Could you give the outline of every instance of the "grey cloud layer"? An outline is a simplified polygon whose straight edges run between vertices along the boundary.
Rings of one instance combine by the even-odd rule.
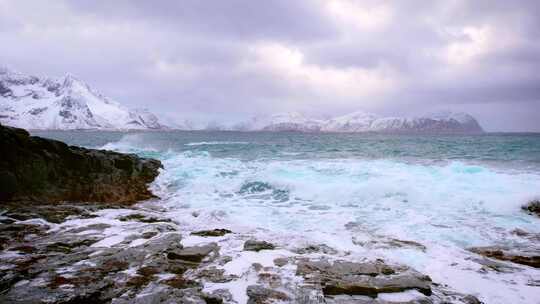
[[[43,75],[61,75],[68,71],[85,80],[105,94],[131,106],[142,106],[177,117],[200,117],[204,119],[234,120],[249,115],[282,111],[301,111],[311,115],[333,115],[361,109],[385,114],[412,115],[443,108],[470,111],[489,130],[540,131],[540,121],[534,113],[540,113],[540,7],[539,1],[357,1],[350,0],[268,1],[75,1],[20,1],[0,0],[0,61],[21,71]]]

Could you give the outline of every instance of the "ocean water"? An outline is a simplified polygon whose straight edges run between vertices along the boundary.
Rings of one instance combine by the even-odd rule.
[[[245,231],[290,248],[304,244],[325,244],[342,252],[350,259],[379,258],[409,265],[458,291],[475,294],[488,303],[540,303],[540,288],[531,283],[540,279],[540,270],[522,266],[511,272],[484,271],[467,248],[475,246],[528,244],[526,240],[512,233],[515,228],[540,234],[540,219],[523,212],[520,207],[533,198],[540,197],[540,134],[492,134],[469,136],[269,133],[215,132],[139,132],[135,133],[75,131],[46,131],[32,134],[61,140],[70,144],[133,153],[162,160],[164,168],[151,187],[160,198],[155,204],[165,213],[192,228],[230,228],[234,231]],[[414,241],[427,247],[424,251],[413,247],[391,245],[393,240]]]

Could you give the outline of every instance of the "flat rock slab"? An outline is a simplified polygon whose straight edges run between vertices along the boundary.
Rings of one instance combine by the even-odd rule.
[[[427,296],[431,295],[431,280],[429,277],[403,266],[390,266],[380,261],[359,263],[344,261],[337,261],[332,263],[325,260],[313,261],[308,260],[298,262],[297,267],[297,275],[303,276],[307,282],[321,285],[325,296],[340,295],[362,295],[371,297],[375,297],[380,293],[387,293],[400,292],[410,290],[416,290]]]
[[[211,243],[207,245],[188,247],[182,249],[178,249],[173,251],[169,251],[167,254],[167,259],[179,260],[196,263],[200,263],[204,258],[208,256],[212,253],[216,253],[219,249],[219,246],[215,243]]]
[[[469,249],[470,251],[483,256],[494,259],[505,261],[513,262],[513,263],[525,265],[537,268],[540,268],[540,257],[539,250],[532,250],[527,248],[523,249],[519,248],[513,248],[498,246],[489,246],[485,247],[474,247]]]

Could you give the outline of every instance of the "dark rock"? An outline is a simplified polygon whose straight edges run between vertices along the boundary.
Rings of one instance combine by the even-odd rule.
[[[284,266],[288,263],[288,259],[286,258],[277,258],[273,260],[274,264],[275,265],[279,267],[283,267]]]
[[[536,250],[532,250],[517,248],[510,248],[499,246],[489,246],[485,247],[474,247],[469,249],[470,251],[483,256],[499,260],[506,261],[529,266],[537,268],[540,268],[540,253]]]
[[[147,184],[153,181],[158,174],[158,169],[162,166],[158,160],[144,159],[132,154],[124,154],[108,151],[88,149],[67,145],[63,142],[32,136],[24,130],[0,125],[0,150],[2,154],[0,161],[0,201],[31,201],[44,203],[57,203],[62,201],[81,202],[98,202],[118,204],[129,204],[154,197],[148,189]]]
[[[246,292],[248,296],[248,304],[261,304],[272,303],[277,300],[278,301],[290,301],[290,297],[286,294],[280,291],[275,290],[271,289],[258,285],[251,285],[247,287]]]
[[[121,221],[135,221],[145,223],[169,222],[172,222],[171,219],[163,218],[159,218],[135,213],[137,214],[132,214],[124,216],[117,218]]]
[[[523,210],[528,212],[532,214],[537,214],[535,215],[540,216],[540,200],[538,199],[537,199],[530,201],[530,202],[523,206],[522,207]]]
[[[271,250],[275,249],[275,245],[271,243],[265,241],[249,240],[244,243],[244,245],[243,249],[246,251],[255,251],[257,252],[261,250]]]
[[[202,285],[201,284],[195,281],[187,279],[181,276],[175,276],[174,278],[168,279],[160,282],[162,283],[170,286],[174,288],[183,289],[188,288],[199,287]]]
[[[214,229],[212,230],[204,230],[193,232],[190,234],[194,235],[206,237],[215,237],[222,236],[226,234],[232,233],[233,232],[227,229]]]
[[[299,254],[320,253],[328,254],[332,255],[337,254],[337,250],[334,249],[324,244],[319,244],[317,245],[308,245],[308,246],[297,249],[295,252]]]

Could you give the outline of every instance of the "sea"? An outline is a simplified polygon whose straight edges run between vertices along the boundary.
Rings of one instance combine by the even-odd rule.
[[[57,139],[73,145],[131,153],[160,160],[164,167],[150,187],[159,199],[148,202],[189,229],[223,228],[252,234],[258,238],[273,242],[286,249],[302,244],[323,244],[340,252],[341,256],[353,260],[381,258],[396,263],[404,264],[430,276],[434,282],[446,285],[460,292],[474,294],[487,303],[540,303],[540,269],[517,265],[514,271],[492,271],[477,261],[481,258],[467,250],[472,247],[498,245],[512,246],[519,245],[528,246],[530,241],[515,233],[518,229],[532,233],[540,233],[540,219],[523,211],[520,206],[540,196],[540,134],[529,133],[462,135],[415,135],[307,133],[198,131],[105,132],[101,131],[32,131],[32,135]]]

